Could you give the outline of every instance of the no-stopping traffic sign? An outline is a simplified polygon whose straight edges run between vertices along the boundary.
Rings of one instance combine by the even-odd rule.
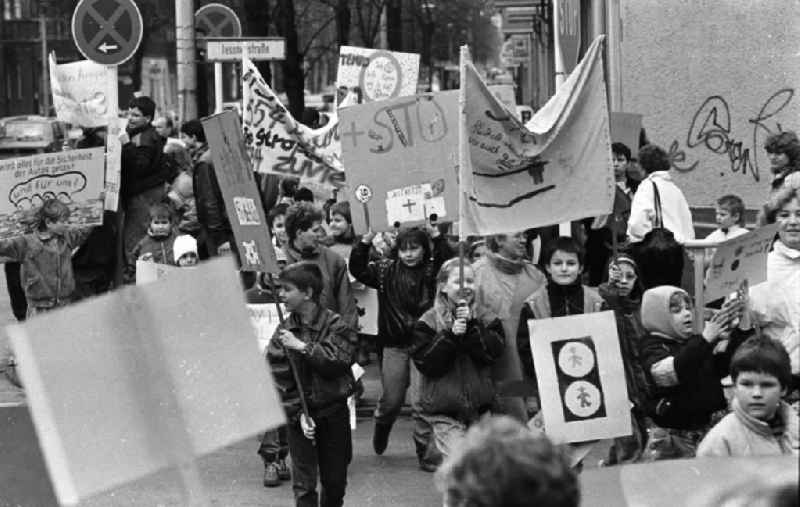
[[[202,7],[195,12],[195,27],[197,31],[201,32],[203,37],[241,37],[242,33],[241,23],[238,17],[232,9],[224,5],[216,3],[212,3]]]
[[[72,21],[72,34],[77,47],[86,58],[105,65],[118,65],[125,62],[136,52],[142,39],[142,19],[139,9],[132,0],[80,0],[73,14]]]

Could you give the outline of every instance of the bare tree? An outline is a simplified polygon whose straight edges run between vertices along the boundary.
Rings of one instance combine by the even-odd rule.
[[[360,36],[361,42],[364,47],[374,47],[376,39],[381,28],[381,20],[382,14],[388,3],[387,0],[355,0],[356,24]]]

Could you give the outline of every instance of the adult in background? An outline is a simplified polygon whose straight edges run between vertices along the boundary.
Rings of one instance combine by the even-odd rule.
[[[181,127],[182,139],[190,152],[194,165],[193,179],[195,203],[197,211],[197,218],[200,224],[200,233],[198,237],[199,249],[201,258],[213,257],[230,250],[234,245],[232,229],[226,213],[224,199],[214,169],[213,163],[202,124],[199,120],[195,119],[183,123]]]
[[[773,177],[771,184],[772,191],[778,191],[789,175],[800,171],[800,142],[795,132],[790,131],[786,131],[771,135],[765,140],[764,147],[770,162],[770,167]]]
[[[150,221],[149,210],[152,205],[165,199],[168,185],[175,177],[169,166],[161,163],[164,141],[151,125],[155,109],[155,103],[147,96],[139,96],[130,101],[128,111],[128,123],[125,132],[119,137],[122,144],[121,161],[121,186],[120,190],[121,206],[124,212],[123,233],[123,253],[127,264],[132,249],[146,233]]]
[[[800,387],[800,181],[788,183],[772,194],[765,207],[764,223],[779,223],[778,237],[767,259],[767,281],[751,288],[750,295],[750,307],[753,313],[754,323],[760,327],[763,334],[782,343],[789,353],[791,360],[792,384],[789,389],[790,392]]]
[[[642,181],[633,197],[627,229],[627,236],[630,243],[630,250],[639,266],[643,285],[645,289],[661,285],[682,286],[688,290],[693,288],[691,264],[682,245],[685,241],[695,238],[691,213],[687,202],[682,192],[672,180],[670,172],[670,161],[666,152],[656,145],[648,144],[639,149],[639,162],[647,177]]]
[[[525,299],[545,284],[546,278],[538,268],[525,258],[526,250],[525,233],[520,232],[515,234],[489,236],[486,240],[489,252],[474,264],[476,296],[476,303],[496,314],[503,324],[505,340],[505,350],[492,366],[492,378],[496,386],[498,409],[499,413],[511,415],[524,424],[528,421],[527,410],[522,393],[513,392],[515,385],[522,385],[523,376],[522,367],[517,349],[516,339],[522,306]]]
[[[174,125],[171,119],[164,116],[156,118],[153,122],[153,126],[158,135],[165,141],[170,138],[175,136],[175,132]]]

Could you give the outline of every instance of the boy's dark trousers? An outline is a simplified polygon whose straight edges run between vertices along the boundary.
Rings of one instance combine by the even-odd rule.
[[[289,448],[292,459],[292,479],[295,498],[297,507],[342,507],[347,481],[347,469],[352,457],[352,442],[348,408],[344,401],[325,411],[325,416],[312,416],[316,426],[314,442],[304,437],[299,421],[287,424]],[[316,489],[318,474],[321,486],[320,502]]]
[[[282,426],[274,430],[270,430],[265,433],[261,441],[258,452],[265,464],[277,462],[280,459],[285,459],[288,454],[287,431],[286,426]]]

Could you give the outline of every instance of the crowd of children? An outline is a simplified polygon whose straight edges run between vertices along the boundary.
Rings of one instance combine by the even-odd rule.
[[[393,426],[408,396],[415,421],[413,437],[420,468],[433,472],[454,452],[470,426],[486,414],[505,414],[525,425],[539,410],[539,385],[532,355],[528,321],[609,310],[614,312],[632,417],[632,435],[613,440],[605,465],[690,456],[737,456],[798,453],[797,393],[798,381],[797,354],[800,342],[800,183],[784,174],[763,212],[763,221],[781,224],[769,261],[766,285],[727,299],[701,327],[694,322],[693,299],[678,283],[653,283],[642,275],[641,251],[625,240],[645,241],[653,228],[651,203],[656,195],[664,200],[664,228],[675,227],[675,239],[692,238],[679,189],[670,181],[661,148],[645,146],[640,152],[647,179],[632,182],[625,167],[632,153],[617,142],[613,147],[618,191],[612,216],[593,220],[585,243],[573,237],[544,238],[531,231],[475,238],[460,259],[446,228],[429,220],[425,226],[356,234],[347,202],[315,206],[307,190],[285,185],[281,202],[267,211],[268,225],[282,270],[275,283],[260,275],[248,292],[248,300],[274,303],[277,291],[288,312],[267,348],[266,357],[289,418],[286,428],[266,434],[259,451],[265,463],[265,486],[276,486],[291,476],[297,505],[343,505],[352,447],[347,399],[359,389],[351,367],[377,354],[383,390],[374,413],[373,449],[379,455],[386,451]],[[70,257],[90,230],[65,226],[70,210],[57,200],[48,200],[39,211],[33,233],[0,242],[0,257],[23,265],[23,285],[30,315],[69,303],[74,287]],[[188,165],[178,175],[167,200],[150,206],[148,229],[133,250],[132,260],[192,267],[199,260],[195,208]],[[717,229],[707,238],[716,243],[745,233],[745,204],[735,195],[725,195],[716,202]],[[352,284],[375,288],[378,297],[377,338],[360,335]],[[728,403],[720,379],[731,375],[733,401]],[[135,280],[136,264],[126,265],[126,276]],[[538,237],[542,248],[532,249],[530,239]],[[179,149],[174,157],[188,164]],[[707,267],[714,251],[704,257]]]

